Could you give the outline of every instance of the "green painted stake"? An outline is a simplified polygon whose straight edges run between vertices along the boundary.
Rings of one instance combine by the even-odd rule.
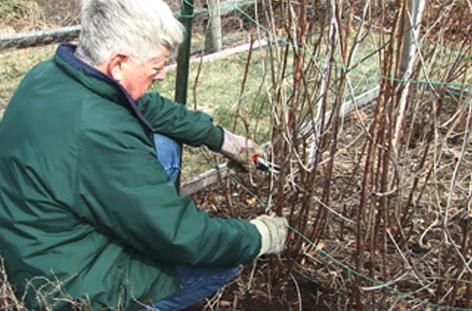
[[[176,84],[175,97],[175,101],[186,106],[187,100],[188,79],[189,73],[189,65],[191,45],[192,29],[192,23],[194,15],[193,8],[193,0],[183,0],[181,3],[181,17],[183,25],[185,29],[184,40],[178,50]],[[176,181],[177,190],[180,186],[180,178],[181,176],[180,171]],[[182,168],[183,147],[181,143],[180,147],[181,151],[180,168]]]
[[[175,101],[186,106],[188,83],[189,67],[189,63],[191,44],[192,31],[193,11],[193,0],[184,0],[181,5],[181,16],[185,30],[184,40],[180,47],[178,51],[176,84]]]

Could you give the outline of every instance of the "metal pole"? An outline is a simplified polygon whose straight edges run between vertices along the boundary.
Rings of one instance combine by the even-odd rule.
[[[408,0],[408,8],[407,15],[405,19],[405,25],[406,29],[405,40],[403,47],[402,56],[400,67],[400,76],[404,84],[400,95],[398,116],[396,122],[394,136],[392,141],[392,145],[396,153],[398,151],[397,147],[400,141],[408,106],[407,103],[411,84],[409,81],[413,75],[415,62],[418,54],[417,47],[420,34],[420,30],[423,14],[427,0]]]
[[[177,65],[176,87],[175,96],[175,101],[184,105],[186,105],[188,82],[189,66],[189,62],[191,46],[192,29],[193,13],[193,0],[184,0],[182,3],[181,12],[181,16],[183,20],[183,25],[185,29],[184,41],[179,48],[178,52]]]
[[[183,0],[181,8],[181,17],[183,20],[183,25],[185,29],[184,40],[178,50],[176,82],[175,99],[176,102],[181,104],[186,105],[187,99],[188,80],[189,70],[189,62],[191,46],[192,28],[192,23],[194,15],[193,4],[193,0]],[[181,175],[180,171],[176,181],[177,190],[180,186],[180,181]],[[183,148],[181,143],[180,148],[181,152],[180,167],[182,169]]]
[[[425,1],[415,0],[408,0],[408,13],[405,19],[405,26],[406,32],[404,42],[402,49],[402,55],[400,67],[400,72],[402,76],[402,79],[404,79],[408,69],[410,63],[412,58],[416,52],[416,48],[417,44],[416,40],[415,33],[418,33],[419,23],[421,23],[423,10]]]

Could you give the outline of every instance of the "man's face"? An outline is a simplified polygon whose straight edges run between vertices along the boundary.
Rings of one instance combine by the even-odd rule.
[[[113,68],[114,74],[111,76],[116,80],[124,87],[133,100],[136,100],[143,96],[149,89],[154,82],[163,80],[166,76],[165,67],[167,63],[169,55],[169,50],[165,48],[161,48],[162,53],[158,56],[148,61],[140,63],[129,57],[125,57]]]

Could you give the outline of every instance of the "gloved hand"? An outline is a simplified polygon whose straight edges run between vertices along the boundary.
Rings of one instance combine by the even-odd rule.
[[[224,135],[223,142],[220,153],[232,160],[238,163],[244,170],[249,171],[256,169],[256,167],[252,158],[254,155],[258,155],[263,156],[264,152],[261,147],[257,145],[254,141],[245,137],[234,134],[230,132],[223,128]]]
[[[284,245],[287,237],[288,229],[288,220],[284,217],[262,215],[258,217],[250,221],[250,222],[256,226],[261,236],[261,249],[258,256],[265,254],[276,254],[280,253],[284,249]]]

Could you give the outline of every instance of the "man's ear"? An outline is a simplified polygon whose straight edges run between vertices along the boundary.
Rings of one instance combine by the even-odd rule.
[[[119,82],[123,80],[123,72],[124,66],[129,59],[130,58],[126,55],[117,53],[111,56],[108,63],[106,69],[108,77],[109,76],[114,79],[114,80]]]

